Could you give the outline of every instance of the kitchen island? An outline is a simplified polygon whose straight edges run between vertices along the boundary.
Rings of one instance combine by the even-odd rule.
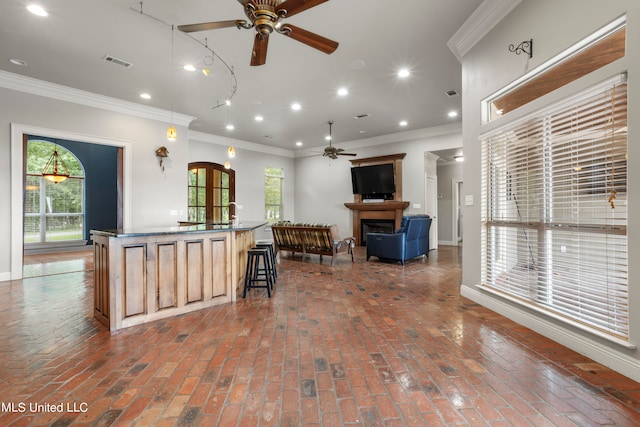
[[[206,224],[135,229],[131,230],[92,230],[94,253],[94,316],[112,331],[217,305],[235,301],[238,292],[243,285],[247,252],[255,243],[255,230],[266,224],[262,222],[245,222],[236,226]]]

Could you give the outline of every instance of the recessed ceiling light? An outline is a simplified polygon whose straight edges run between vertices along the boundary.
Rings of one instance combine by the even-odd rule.
[[[410,74],[410,73],[409,69],[405,68],[401,69],[400,69],[397,74],[399,78],[405,78],[409,76]]]
[[[332,136],[329,135],[325,136],[325,140],[328,141],[332,140],[331,139],[331,137]]]
[[[301,105],[298,103],[294,103],[291,105],[291,109],[295,111],[301,110]]]
[[[259,115],[256,115],[254,118],[254,120],[260,122],[264,120],[263,116]]]
[[[141,98],[146,99],[151,99],[151,95],[147,93],[141,93],[140,96]]]
[[[234,130],[235,128],[233,124],[228,124],[227,126],[226,124],[226,129],[229,130]]]
[[[448,117],[453,118],[458,116],[458,112],[456,111],[451,111],[448,113]]]
[[[349,93],[348,89],[343,87],[338,89],[337,94],[340,96],[345,96],[349,94]]]
[[[225,102],[226,105],[229,106],[231,105],[231,101],[230,99],[226,99]]]
[[[26,7],[32,13],[38,16],[40,16],[44,17],[48,16],[48,12],[42,7],[38,5],[34,4],[32,4]]]
[[[407,124],[409,123],[405,120],[403,120],[399,122],[399,125],[404,127],[405,126],[409,125]]]
[[[9,62],[15,65],[22,66],[27,66],[27,62],[23,60],[14,58],[13,58],[9,60]]]
[[[297,141],[296,144],[296,146],[301,147],[299,146],[303,146],[303,143],[301,141]]]
[[[196,69],[193,65],[189,64],[185,64],[183,68],[188,71],[195,71]]]

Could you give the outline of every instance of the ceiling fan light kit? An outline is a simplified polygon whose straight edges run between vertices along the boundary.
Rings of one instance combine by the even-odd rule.
[[[269,38],[274,31],[289,37],[327,54],[333,53],[338,48],[338,43],[334,41],[290,24],[280,22],[284,19],[328,1],[327,0],[237,0],[242,4],[245,14],[249,20],[232,20],[182,25],[178,26],[179,30],[186,33],[232,27],[240,29],[249,29],[254,28],[256,32],[250,63],[253,66],[265,65]]]

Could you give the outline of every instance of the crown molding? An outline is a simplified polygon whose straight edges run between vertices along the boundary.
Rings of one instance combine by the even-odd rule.
[[[232,138],[197,131],[189,130],[189,141],[203,142],[227,147],[231,145],[237,149],[238,148],[261,153],[291,158],[295,158],[294,151],[277,147],[270,146]]]
[[[0,87],[12,90],[91,107],[114,112],[173,124],[187,127],[196,117],[147,106],[97,94],[20,75],[0,70]]]
[[[447,45],[460,62],[464,55],[470,50],[490,31],[507,15],[523,0],[485,0],[471,15],[467,20],[450,39],[447,43]]]

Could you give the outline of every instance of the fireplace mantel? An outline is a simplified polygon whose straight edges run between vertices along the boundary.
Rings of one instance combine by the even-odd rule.
[[[346,207],[354,211],[386,211],[399,209],[403,210],[407,208],[410,202],[406,201],[384,201],[386,202],[362,203],[343,203]]]
[[[366,158],[350,160],[353,166],[362,166],[378,164],[385,164],[389,163],[393,165],[395,186],[394,200],[389,200],[382,202],[363,202],[361,195],[354,195],[354,203],[344,203],[345,207],[349,208],[353,214],[353,234],[357,245],[362,245],[361,226],[361,220],[394,220],[395,229],[399,229],[404,211],[411,203],[407,201],[402,201],[402,162],[407,153],[400,153],[391,155]]]
[[[361,221],[373,219],[378,220],[394,220],[395,229],[399,229],[404,211],[411,203],[407,201],[384,201],[386,202],[368,203],[344,203],[345,207],[349,208],[353,213],[353,237],[355,237],[357,246],[362,244],[361,231]]]

